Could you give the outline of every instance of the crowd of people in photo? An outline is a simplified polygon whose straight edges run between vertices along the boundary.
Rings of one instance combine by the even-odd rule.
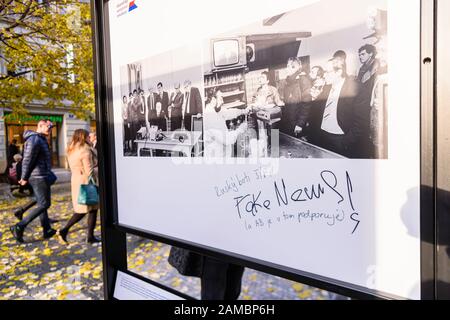
[[[349,158],[374,158],[378,156],[376,150],[380,141],[377,133],[380,125],[377,119],[377,112],[382,112],[374,104],[376,92],[376,82],[378,75],[387,73],[387,66],[382,66],[377,56],[377,50],[374,45],[366,44],[359,49],[358,53],[361,64],[357,76],[349,75],[347,71],[347,54],[342,50],[336,51],[328,61],[326,66],[313,66],[308,74],[300,58],[291,58],[287,63],[287,77],[280,88],[285,105],[282,109],[282,115],[279,129],[286,134],[294,136]]]
[[[381,150],[386,143],[383,129],[386,124],[382,87],[387,81],[379,81],[387,72],[386,63],[378,58],[376,45],[365,44],[358,51],[360,65],[356,75],[349,75],[347,64],[347,53],[342,50],[335,51],[324,65],[315,65],[311,67],[299,57],[292,57],[287,60],[286,67],[280,74],[285,75],[276,82],[270,68],[262,71],[258,79],[259,87],[252,97],[247,97],[246,115],[229,122],[229,108],[224,106],[223,92],[217,87],[207,89],[205,94],[204,143],[205,148],[204,155],[212,157],[247,156],[267,156],[270,152],[270,133],[272,129],[279,129],[282,133],[302,140],[345,157],[367,159],[387,157]],[[166,90],[162,82],[158,82],[155,90],[151,86],[146,93],[140,86],[122,97],[122,112],[124,143],[123,147],[125,156],[138,156],[138,142],[155,138],[155,129],[165,139],[168,132],[180,130],[192,131],[192,117],[203,118],[203,98],[198,88],[192,86],[191,81],[187,80],[183,84],[175,83],[172,90]],[[242,135],[246,135],[248,149],[237,155],[235,144],[240,140]]]
[[[147,94],[140,88],[135,89],[127,95],[122,96],[122,113],[124,140],[124,155],[133,156],[137,156],[137,145],[136,140],[147,139],[154,127],[159,133],[181,130],[192,131],[192,117],[201,118],[203,111],[203,104],[201,95],[199,89],[193,86],[190,80],[185,80],[182,89],[180,83],[174,83],[174,89],[170,94],[165,89],[162,82],[157,83],[157,91],[152,87],[148,88]]]
[[[251,133],[250,140],[250,150],[259,155],[267,155],[267,147],[270,142],[268,138],[270,129],[278,129],[283,133],[310,143],[348,158],[359,158],[368,159],[382,157],[378,151],[380,144],[385,143],[379,132],[383,123],[380,122],[383,106],[379,100],[380,84],[378,78],[387,73],[387,67],[377,57],[377,49],[374,45],[366,44],[359,49],[358,53],[361,64],[357,75],[353,76],[347,73],[347,53],[342,50],[336,51],[330,58],[325,66],[316,65],[310,68],[298,57],[288,58],[285,72],[286,78],[275,83],[270,83],[269,72],[263,71],[259,77],[259,87],[247,108],[247,121],[240,121],[233,134],[229,133],[220,139],[218,133],[211,130],[204,135],[211,135],[210,139],[205,137],[206,143],[213,147],[215,155],[221,155],[224,144],[230,155],[228,146],[238,140],[238,135],[246,131]],[[209,116],[212,120],[205,119],[205,123],[214,122],[214,129],[224,128],[224,118],[216,119],[221,112],[220,103],[220,92],[207,92],[207,100],[206,111],[211,111],[213,106],[217,116]],[[260,120],[261,111],[268,120],[279,117],[279,121],[268,126]]]

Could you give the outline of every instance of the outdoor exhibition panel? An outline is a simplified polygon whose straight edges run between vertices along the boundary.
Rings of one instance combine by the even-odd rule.
[[[421,147],[433,142],[433,137],[425,135],[432,121],[429,113],[432,96],[427,97],[424,75],[433,71],[434,61],[423,61],[423,53],[433,55],[433,37],[423,36],[433,32],[433,20],[425,24],[424,12],[434,12],[432,1],[342,0],[237,1],[167,1],[161,2],[111,0],[93,4],[97,66],[98,128],[103,144],[101,170],[104,192],[113,195],[103,199],[105,278],[109,286],[113,286],[117,271],[126,272],[125,233],[132,233],[352,296],[417,299],[434,297],[423,285],[433,266],[422,262],[435,246],[426,247],[421,239],[433,232],[433,214],[424,214],[433,207],[431,199],[421,199],[424,172],[433,160],[424,156]],[[319,133],[313,132],[313,120],[307,121],[302,130],[282,132],[289,110],[289,65],[295,59],[303,69],[295,79],[309,78],[314,68],[324,70],[324,83],[319,89],[313,77],[311,90],[301,96],[310,95],[311,115],[320,110]],[[363,70],[361,51],[373,50],[376,69],[370,89],[364,92],[365,77],[374,69]],[[340,149],[327,144],[323,131],[335,136],[363,136],[361,145],[353,140]],[[358,126],[360,119],[367,120],[366,137]],[[362,83],[356,92],[349,89],[356,82]],[[351,111],[340,115],[345,103]],[[342,83],[332,77],[342,73]],[[368,111],[359,119],[360,108]],[[110,298],[113,288],[106,289]]]

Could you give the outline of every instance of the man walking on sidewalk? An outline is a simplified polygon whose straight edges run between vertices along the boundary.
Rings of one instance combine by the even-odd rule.
[[[51,156],[48,143],[46,138],[49,134],[53,125],[51,121],[47,120],[40,120],[38,124],[37,131],[35,132],[29,130],[24,133],[25,144],[24,145],[24,152],[22,166],[22,175],[19,184],[23,186],[30,184],[33,190],[38,205],[21,221],[17,224],[9,228],[17,242],[23,242],[23,234],[26,227],[29,223],[39,216],[43,231],[44,240],[51,237],[56,233],[56,230],[52,229],[49,220],[47,210],[51,204],[51,191],[50,187],[54,180],[54,175],[51,171]]]

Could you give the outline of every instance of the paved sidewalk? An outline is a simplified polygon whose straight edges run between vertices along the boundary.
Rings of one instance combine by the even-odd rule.
[[[42,230],[38,219],[32,222],[25,232],[24,236],[25,244],[18,244],[12,236],[8,227],[18,222],[12,213],[13,209],[27,202],[29,198],[20,198],[14,201],[0,204],[0,234],[1,238],[0,257],[0,299],[103,299],[102,285],[101,244],[89,245],[84,240],[86,236],[85,221],[74,227],[68,238],[71,244],[67,245],[60,244],[56,236],[46,241],[42,240]],[[53,226],[58,229],[71,216],[70,194],[64,189],[54,192],[52,199],[52,205],[49,211],[49,218],[61,220]]]
[[[101,252],[101,244],[85,244],[86,232],[86,220],[73,227],[68,237],[69,245],[61,244],[56,237],[45,241],[41,239],[42,233],[38,218],[29,226],[24,234],[25,244],[18,244],[9,231],[9,226],[18,221],[11,212],[14,208],[27,202],[28,198],[19,198],[13,201],[0,203],[0,299],[103,299]],[[199,299],[200,287],[199,279],[180,276],[167,262],[170,247],[166,245],[130,235],[127,239],[129,269],[135,272],[195,297]],[[252,270],[246,268],[240,299],[250,300],[255,299],[336,299],[335,295],[324,291]],[[60,220],[53,226],[58,229],[68,220],[72,213],[72,207],[67,186],[62,185],[54,189],[49,216],[53,219]],[[100,235],[100,227],[97,225],[96,234]]]

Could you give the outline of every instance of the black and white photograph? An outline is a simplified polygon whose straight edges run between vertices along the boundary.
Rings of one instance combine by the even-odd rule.
[[[203,112],[204,98],[202,94],[201,65],[200,48],[184,47],[179,49],[125,65],[121,67],[121,87],[122,107],[121,111],[123,135],[123,155],[127,157],[197,157],[202,156]]]
[[[236,157],[311,158],[388,159],[388,121],[387,90],[388,86],[387,39],[387,1],[374,1],[375,5],[368,7],[367,3],[356,0],[335,1],[325,0],[302,8],[277,15],[204,41],[204,64],[205,114],[204,129],[205,157]],[[343,14],[335,14],[342,11],[344,6],[350,8]]]

